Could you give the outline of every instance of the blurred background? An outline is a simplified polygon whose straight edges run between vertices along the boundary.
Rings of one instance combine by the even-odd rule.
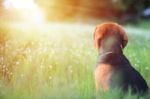
[[[34,21],[39,22],[43,21],[43,19],[48,22],[52,21],[55,22],[65,21],[72,22],[84,22],[88,23],[91,22],[95,22],[95,20],[103,19],[104,20],[113,20],[121,23],[125,23],[129,22],[134,23],[141,19],[149,19],[150,17],[150,0],[0,0],[0,19],[15,21],[26,20],[30,20]]]
[[[0,99],[95,99],[96,95],[95,88],[94,72],[98,54],[96,50],[93,45],[93,33],[97,24],[99,24],[105,21],[114,21],[122,24],[129,38],[129,42],[127,46],[124,50],[124,53],[133,65],[142,75],[147,81],[148,85],[150,85],[150,61],[149,63],[150,57],[150,0],[0,0]],[[114,96],[114,99],[121,99],[120,94],[120,90],[113,91],[100,96],[96,99],[109,99]],[[124,98],[125,99],[139,99],[134,97]],[[144,99],[150,99],[150,98],[141,98]]]

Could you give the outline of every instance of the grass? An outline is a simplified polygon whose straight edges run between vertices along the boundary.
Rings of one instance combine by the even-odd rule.
[[[32,25],[26,24],[1,22],[0,29],[0,99],[93,99],[96,97],[102,99],[110,99],[110,97],[116,97],[112,99],[119,99],[119,91],[111,91],[102,96],[96,95],[95,89],[94,74],[95,67],[97,56],[97,51],[93,47],[93,32],[95,27],[94,25],[72,24],[58,24],[36,25]],[[129,43],[124,52],[129,59],[133,65],[144,77],[150,86],[150,71],[149,73],[150,67],[149,59],[150,53],[149,51],[150,47],[150,35],[146,32],[149,31],[150,33],[150,29],[144,30],[138,29],[143,33],[136,33],[138,28],[130,26],[126,26],[126,30],[129,36]],[[136,99],[136,97],[129,94],[125,99]]]

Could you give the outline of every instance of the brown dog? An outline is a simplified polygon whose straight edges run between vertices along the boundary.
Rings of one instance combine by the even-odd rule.
[[[99,51],[99,56],[96,69],[95,71],[96,89],[98,92],[101,88],[102,89],[105,91],[106,91],[112,88],[118,88],[126,92],[131,88],[131,91],[134,93],[142,94],[148,91],[148,86],[146,82],[140,74],[140,73],[133,68],[128,60],[124,55],[122,49],[127,45],[128,39],[128,38],[124,30],[121,26],[116,23],[110,22],[109,22],[97,26],[95,31],[94,34],[94,45]]]

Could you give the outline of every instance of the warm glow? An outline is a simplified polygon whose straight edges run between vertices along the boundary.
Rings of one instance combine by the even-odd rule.
[[[34,0],[5,0],[4,3],[5,7],[9,8],[12,7],[18,9],[32,9],[36,7],[36,3],[35,5]]]
[[[38,23],[40,24],[44,22],[44,17],[42,12],[38,6],[35,2],[34,0],[5,0],[3,4],[6,9],[14,9],[18,11],[20,15],[26,23],[27,21],[30,22]]]

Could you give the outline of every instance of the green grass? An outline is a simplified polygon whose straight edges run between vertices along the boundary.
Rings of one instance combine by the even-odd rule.
[[[0,23],[0,41],[0,99],[93,99],[96,97],[102,99],[110,99],[110,97],[116,97],[112,99],[119,99],[119,91],[111,91],[103,95],[96,95],[95,89],[94,74],[95,67],[97,56],[97,50],[93,46],[93,33],[95,26],[93,25],[62,24],[50,24],[42,26],[38,25],[33,25],[14,23]],[[124,52],[129,59],[133,65],[144,77],[150,86],[150,79],[149,75],[150,65],[149,59],[150,53],[149,48],[150,50],[150,35],[146,34],[147,36],[144,35],[145,31],[150,31],[150,29],[144,30],[138,29],[144,32],[140,34],[135,33],[136,27],[127,26],[126,30],[127,30],[129,37],[129,43]],[[129,94],[125,99],[135,99],[136,97]]]

